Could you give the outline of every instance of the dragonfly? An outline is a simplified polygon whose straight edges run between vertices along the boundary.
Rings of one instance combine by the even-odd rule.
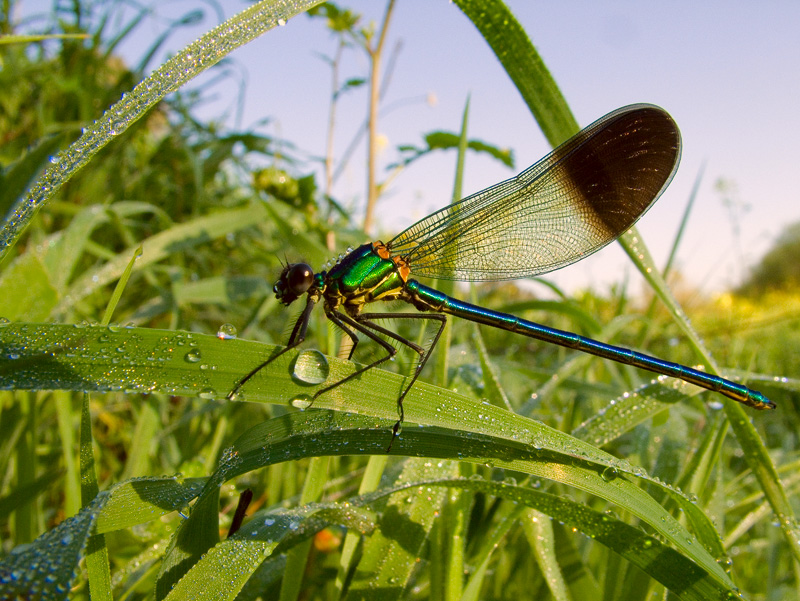
[[[412,375],[396,401],[398,414],[387,453],[391,448],[404,420],[403,401],[421,373],[443,331],[450,315],[685,381],[723,395],[758,410],[774,409],[776,405],[758,391],[709,373],[459,300],[410,278],[412,274],[431,278],[467,281],[493,281],[519,279],[543,274],[573,263],[601,249],[630,229],[661,195],[677,171],[681,150],[681,136],[676,123],[666,111],[654,105],[638,104],[620,108],[599,119],[520,174],[452,204],[425,217],[390,240],[369,242],[344,255],[329,269],[316,272],[306,263],[286,264],[272,290],[286,307],[305,295],[305,307],[295,323],[286,346],[242,378],[227,397],[234,398],[243,385],[268,364],[305,341],[312,311],[320,302],[327,318],[353,342],[347,359],[352,359],[361,335],[381,346],[386,353],[348,376],[317,391],[312,400],[394,357],[398,350],[390,341],[408,348],[419,356]],[[428,320],[437,330],[426,348],[377,323],[385,320]],[[416,312],[389,313],[364,311],[365,307],[379,301],[401,301],[413,306]]]

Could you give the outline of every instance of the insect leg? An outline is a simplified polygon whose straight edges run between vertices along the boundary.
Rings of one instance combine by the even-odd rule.
[[[226,397],[229,400],[233,400],[244,384],[270,363],[292,349],[297,347],[305,340],[311,313],[317,301],[309,295],[305,308],[295,323],[287,345],[277,353],[273,355],[253,369],[241,379],[236,384]]]
[[[358,316],[358,322],[364,326],[385,335],[410,348],[419,354],[420,358],[410,382],[401,393],[397,401],[399,419],[394,425],[392,431],[392,438],[386,452],[390,451],[404,418],[403,400],[416,381],[428,360],[444,329],[447,319],[445,315],[436,313],[365,313]],[[373,319],[398,319],[433,320],[439,322],[439,327],[430,345],[425,349],[394,332],[374,323]]]

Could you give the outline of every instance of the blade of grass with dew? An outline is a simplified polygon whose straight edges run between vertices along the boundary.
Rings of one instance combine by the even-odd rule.
[[[407,587],[435,523],[442,511],[447,495],[446,488],[431,489],[421,487],[408,490],[401,490],[388,497],[388,503],[380,522],[380,528],[365,542],[362,555],[345,599],[363,599],[370,591],[381,590],[381,599],[399,599]],[[457,477],[458,462],[446,462],[441,469],[436,463],[424,458],[407,460],[399,479],[399,483],[423,480],[442,473]]]
[[[347,576],[351,571],[357,546],[361,538],[360,534],[348,531],[343,545],[335,584],[338,598],[342,598],[344,592]],[[359,487],[358,494],[363,495],[375,491],[378,487],[388,461],[389,456],[384,454],[370,456]]]
[[[498,0],[455,0],[455,4],[459,7],[478,29],[484,39],[492,49],[539,124],[550,144],[555,147],[576,133],[579,128],[561,92],[523,28],[505,4]]]
[[[800,529],[797,518],[779,478],[774,464],[762,440],[749,416],[741,404],[726,399],[722,401],[724,410],[739,443],[749,466],[756,476],[776,516],[784,536],[796,560],[800,561]],[[710,369],[711,373],[718,374],[719,370],[686,317],[655,266],[649,252],[641,239],[635,231],[630,231],[620,238],[627,253],[645,279],[673,316],[676,323],[681,327],[694,349]]]
[[[295,601],[299,596],[304,579],[308,557],[312,541],[308,539],[290,549],[287,553],[286,569],[281,584],[280,601]],[[299,503],[305,505],[316,502],[321,498],[331,459],[327,457],[313,457],[310,461]]]
[[[98,495],[89,505],[85,507],[75,516],[68,518],[27,545],[21,545],[12,552],[0,558],[0,599],[67,599],[96,520],[108,497],[104,495]]]
[[[331,524],[347,526],[366,534],[374,529],[374,522],[361,509],[344,506],[330,506],[311,504],[296,509],[258,512],[240,531],[209,550],[185,575],[165,597],[167,601],[183,599],[211,599],[219,601],[236,599],[250,577],[273,552],[294,548],[303,540]],[[284,567],[283,577],[288,576]]]
[[[570,601],[566,583],[555,551],[556,547],[552,522],[550,517],[533,509],[528,509],[522,521],[523,529],[529,544],[533,550],[537,562],[551,593],[556,601]]]
[[[0,357],[0,384],[7,388],[158,392],[211,399],[224,397],[241,376],[243,367],[258,364],[278,347],[244,340],[220,340],[215,336],[149,329],[39,324],[7,324],[0,327],[0,342],[10,352]],[[648,478],[644,471],[559,431],[491,405],[477,403],[447,390],[420,383],[410,391],[406,407],[409,421],[468,433],[493,435],[530,449],[562,453],[595,463],[601,472],[607,468],[617,475],[631,474],[639,478]],[[348,382],[315,400],[314,407],[350,411],[385,419],[395,418],[396,392],[405,380],[402,376],[379,370],[370,370],[354,381]],[[306,382],[295,375],[295,363],[302,352],[292,351],[279,358],[249,383],[239,400],[289,404],[296,398],[311,395],[324,384]],[[353,363],[327,357],[329,381],[341,380],[357,369]],[[693,504],[683,498],[681,507],[696,521],[704,519]],[[460,457],[458,447],[452,449],[452,458]],[[630,508],[635,515],[643,509]]]

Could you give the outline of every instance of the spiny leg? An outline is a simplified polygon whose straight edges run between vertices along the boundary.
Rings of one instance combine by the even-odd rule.
[[[260,371],[272,362],[287,352],[297,347],[305,340],[311,313],[316,303],[310,296],[302,313],[296,321],[286,347],[260,364],[241,379],[237,383],[225,398],[232,401],[243,385],[247,382]]]
[[[391,345],[358,321],[347,315],[333,309],[325,313],[327,317],[331,321],[341,329],[353,340],[354,344],[348,359],[351,359],[358,341],[358,339],[353,330],[361,333],[380,345],[386,350],[386,355],[359,369],[348,376],[318,391],[314,395],[314,399],[323,394],[358,376],[372,368],[377,366],[386,361],[396,354],[397,350]]]
[[[397,401],[399,418],[392,428],[392,438],[387,449],[387,454],[391,449],[394,441],[397,436],[404,417],[403,400],[416,381],[435,347],[446,325],[446,316],[438,313],[365,313],[358,316],[358,322],[364,326],[372,329],[389,337],[410,348],[419,354],[420,358],[410,382],[401,393]],[[440,322],[439,328],[427,350],[397,334],[373,322],[374,319],[399,319],[432,320]]]

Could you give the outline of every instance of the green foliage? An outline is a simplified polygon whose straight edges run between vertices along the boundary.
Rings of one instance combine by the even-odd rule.
[[[786,226],[772,247],[752,270],[747,280],[737,289],[737,293],[749,297],[757,297],[771,291],[796,291],[800,285],[800,222]]]
[[[460,135],[450,132],[437,131],[428,133],[424,136],[426,147],[418,147],[411,145],[402,145],[398,147],[399,152],[406,154],[401,163],[404,167],[434,151],[439,150],[458,149]],[[508,149],[503,149],[479,140],[468,140],[467,147],[472,151],[485,153],[499,161],[510,168],[514,168],[513,152]]]
[[[277,350],[291,318],[269,290],[285,253],[319,266],[337,249],[364,241],[332,199],[322,198],[311,167],[294,158],[294,146],[258,132],[228,132],[192,118],[193,105],[213,90],[200,89],[123,117],[130,126],[79,172],[66,176],[55,196],[0,263],[0,470],[5,485],[0,493],[0,597],[82,598],[216,598],[644,599],[671,593],[683,599],[796,596],[797,527],[786,497],[798,490],[795,400],[800,382],[773,377],[797,372],[798,328],[759,325],[733,336],[730,329],[754,308],[736,303],[699,309],[710,346],[724,364],[749,368],[739,374],[779,402],[781,415],[742,420],[726,401],[724,413],[704,404],[693,387],[646,379],[640,372],[499,331],[454,322],[450,342],[421,378],[440,373],[444,386],[416,383],[405,402],[407,422],[389,457],[385,453],[396,414],[396,399],[415,358],[402,352],[394,370],[370,370],[299,411],[318,388],[352,374],[358,365],[337,358],[339,343],[321,314],[312,319],[308,343],[326,354],[291,351],[268,366],[231,403],[224,398],[243,375]],[[86,28],[92,36],[29,49],[3,44],[2,106],[19,111],[19,119],[0,119],[3,140],[1,212],[7,215],[53,154],[142,76],[113,58],[108,13],[81,12],[77,4],[69,30]],[[560,301],[538,301],[511,284],[474,289],[479,303],[690,364],[704,358],[702,345],[671,344],[691,328],[675,307],[636,316],[622,291],[605,298],[589,293],[573,301],[548,284]],[[495,51],[552,140],[564,139],[576,126],[557,87],[522,29],[499,1],[457,1]],[[360,32],[357,15],[326,2],[315,12],[339,33]],[[230,532],[232,517],[245,488],[254,493],[249,515],[240,529]],[[466,134],[428,145],[465,149]],[[394,326],[412,340],[427,337],[399,320]],[[651,279],[661,299],[673,302],[662,281]],[[355,77],[337,89],[357,93],[362,82]],[[369,345],[362,344],[356,360],[369,360]],[[645,271],[657,272],[640,246]],[[85,557],[86,575],[75,575]]]

